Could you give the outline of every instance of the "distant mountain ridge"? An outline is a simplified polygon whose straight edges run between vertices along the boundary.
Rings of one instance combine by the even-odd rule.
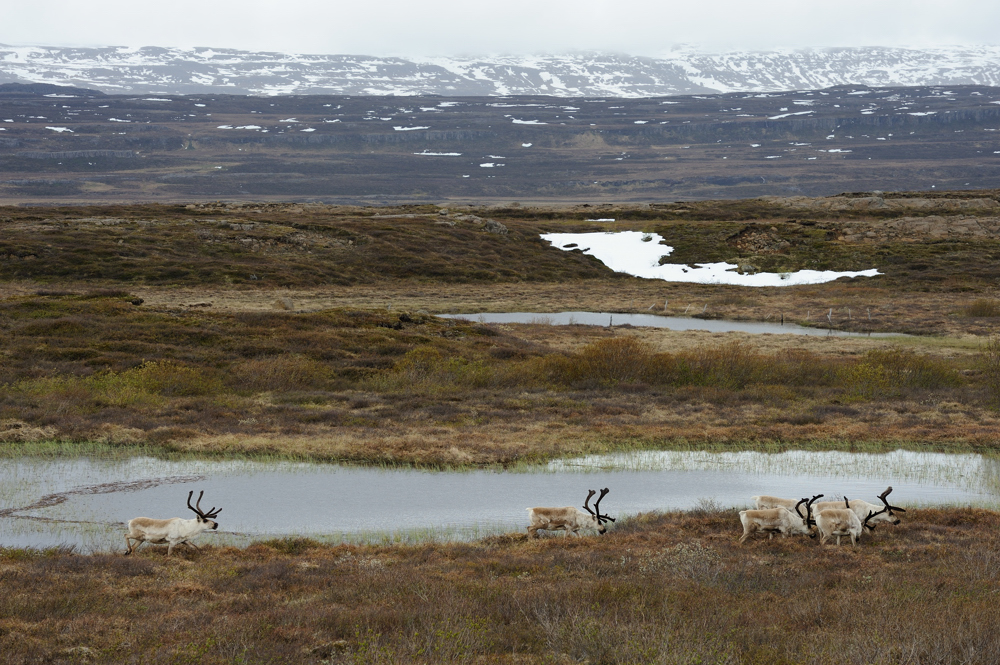
[[[948,47],[925,49],[869,47],[710,54],[681,50],[656,58],[599,53],[535,56],[404,58],[355,55],[305,55],[206,48],[121,47],[83,48],[0,45],[0,83],[42,83],[83,87],[116,94],[198,94],[213,93],[267,95],[297,94],[491,96],[522,95],[548,95],[564,97],[651,97],[723,92],[767,92],[826,88],[841,85],[865,85],[873,87],[981,85],[1000,86],[1000,46]]]

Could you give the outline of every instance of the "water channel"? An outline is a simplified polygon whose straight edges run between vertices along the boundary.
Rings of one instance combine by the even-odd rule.
[[[712,332],[744,332],[758,334],[766,333],[853,337],[877,337],[900,336],[900,333],[861,333],[806,327],[791,323],[776,323],[702,319],[686,317],[673,317],[648,314],[568,311],[555,313],[543,313],[521,312],[462,314],[438,314],[441,318],[463,319],[483,323],[513,323],[555,325],[591,325],[604,326],[625,325],[665,328],[678,331],[689,330],[700,330]]]
[[[59,459],[24,458],[0,461],[0,547],[73,546],[84,552],[122,550],[125,522],[134,516],[192,518],[184,503],[190,490],[205,491],[203,507],[220,506],[220,532],[202,536],[202,542],[243,545],[258,539],[301,535],[324,541],[382,543],[462,540],[525,530],[527,506],[581,505],[588,489],[611,488],[601,507],[615,518],[655,510],[688,509],[709,502],[734,509],[734,534],[738,528],[735,509],[748,506],[750,496],[764,493],[795,497],[824,493],[829,498],[863,498],[873,501],[888,484],[894,486],[893,503],[900,506],[973,505],[994,508],[1000,505],[1000,460],[991,457],[898,451],[885,454],[794,451],[780,454],[653,451],[572,459],[516,471],[436,471],[347,467],[330,464],[242,461],[166,460],[147,457],[108,460],[91,458]]]

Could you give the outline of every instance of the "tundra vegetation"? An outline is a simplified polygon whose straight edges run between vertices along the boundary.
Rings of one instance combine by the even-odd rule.
[[[535,540],[521,533],[462,544],[381,547],[329,546],[297,539],[262,542],[243,549],[202,545],[202,553],[180,549],[168,560],[162,550],[144,549],[130,557],[107,555],[80,556],[66,551],[0,550],[0,662],[303,663],[663,663],[792,664],[995,663],[1000,657],[1000,609],[994,599],[1000,590],[1000,516],[981,509],[912,509],[901,525],[881,528],[852,547],[822,547],[804,536],[738,543],[739,524],[734,511],[705,507],[692,511],[621,518],[602,538],[545,537]],[[858,616],[865,625],[881,628],[858,630]]]
[[[991,231],[990,207],[960,207],[969,201],[997,202],[979,192],[898,196],[874,200],[922,203],[914,210],[828,209],[827,200],[784,202],[767,199],[645,207],[441,209],[431,205],[380,209],[274,204],[2,209],[0,243],[0,437],[7,455],[22,454],[27,444],[104,445],[213,454],[276,454],[308,459],[445,466],[512,464],[566,455],[648,447],[786,447],[994,449],[1000,403],[1000,352],[995,331],[1000,238]],[[812,286],[761,289],[670,284],[613,273],[589,255],[551,249],[538,234],[596,228],[657,231],[676,247],[677,261],[725,260],[763,270],[879,268],[885,275]],[[891,338],[764,336],[585,326],[493,325],[435,318],[435,312],[583,309],[681,314],[694,304],[699,317],[792,322],[859,332],[910,332],[915,336]],[[904,219],[922,219],[945,238],[928,237],[918,226],[890,226]],[[806,205],[813,219],[787,219]],[[584,222],[594,215],[618,218],[616,223]],[[952,208],[972,211],[949,221]],[[979,235],[965,234],[973,218]]]
[[[568,208],[357,208],[275,204],[0,209],[0,451],[5,457],[102,451],[250,455],[444,467],[517,464],[576,454],[643,448],[761,449],[812,448],[995,451],[1000,403],[1000,344],[995,337],[999,247],[990,211],[996,192],[846,197],[865,206],[838,209],[767,200]],[[133,556],[79,556],[70,551],[0,550],[0,661],[315,662],[886,663],[997,662],[997,514],[973,509],[910,510],[903,524],[885,527],[853,548],[821,549],[806,537],[749,542],[740,549],[737,513],[705,509],[620,519],[603,538],[504,536],[466,544],[386,547],[328,546],[305,540],[274,540],[242,549],[202,546],[203,552],[145,547]],[[731,260],[752,270],[880,268],[883,277],[785,289],[674,285],[613,274],[590,256],[547,248],[539,233],[595,229],[657,231],[677,248],[672,261]],[[432,317],[440,312],[592,310],[681,314],[696,303],[702,317],[798,322],[857,332],[914,332],[898,339],[766,336],[579,326],[491,325]],[[869,209],[868,203],[912,200],[923,207]]]

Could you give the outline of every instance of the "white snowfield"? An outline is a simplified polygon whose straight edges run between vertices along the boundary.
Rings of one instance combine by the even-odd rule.
[[[567,251],[580,248],[584,253],[595,257],[614,271],[645,278],[676,282],[735,285],[758,287],[773,286],[786,286],[824,283],[843,277],[869,277],[881,274],[877,269],[849,272],[805,270],[787,273],[738,274],[737,265],[724,262],[715,263],[681,264],[658,264],[661,258],[673,252],[673,247],[662,244],[663,238],[657,234],[644,233],[636,231],[622,232],[562,233],[541,234],[542,238],[558,248]]]
[[[155,100],[166,94],[186,94],[225,86],[235,94],[270,95],[295,94],[390,95],[462,94],[477,96],[504,95],[551,95],[577,99],[606,96],[640,98],[712,92],[756,92],[824,89],[833,86],[1000,85],[1000,45],[944,46],[931,48],[857,47],[830,49],[786,49],[714,53],[688,48],[675,49],[653,58],[607,53],[576,53],[529,56],[429,57],[391,57],[260,52],[229,49],[149,47],[98,47],[92,48],[0,45],[0,74],[5,80],[73,85],[117,93],[148,95]]]

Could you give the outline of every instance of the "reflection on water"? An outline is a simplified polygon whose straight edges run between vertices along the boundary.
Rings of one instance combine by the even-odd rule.
[[[800,326],[792,323],[773,323],[699,319],[695,318],[662,316],[647,314],[569,311],[554,313],[542,313],[520,312],[464,314],[438,314],[443,318],[463,319],[484,323],[518,323],[552,325],[597,325],[602,326],[625,325],[666,328],[672,330],[702,330],[712,332],[734,332],[813,335],[832,336],[872,336],[876,337],[899,336],[899,333],[858,333]]]
[[[72,459],[0,461],[0,546],[40,546],[72,544],[86,551],[123,548],[124,523],[133,516],[192,518],[185,504],[188,490],[205,490],[205,506],[220,506],[220,533],[203,535],[205,542],[244,544],[255,538],[301,535],[332,541],[384,542],[465,539],[524,529],[527,506],[581,505],[588,488],[610,487],[611,492],[602,504],[614,516],[657,510],[690,508],[707,498],[724,506],[747,507],[750,496],[763,493],[796,498],[817,493],[873,500],[888,485],[894,486],[894,503],[902,506],[956,504],[995,507],[1000,501],[1000,463],[978,455],[953,455],[897,451],[884,455],[828,452],[740,453],[671,452],[654,451],[557,461],[529,472],[386,470],[303,463],[234,461],[167,461],[150,458],[119,460]]]

